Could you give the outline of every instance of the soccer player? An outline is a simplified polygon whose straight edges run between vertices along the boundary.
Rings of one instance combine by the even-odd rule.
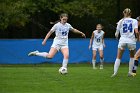
[[[134,56],[136,49],[136,36],[139,40],[138,25],[138,23],[136,19],[131,18],[131,10],[128,8],[126,8],[123,12],[124,18],[123,18],[118,22],[115,35],[117,38],[120,32],[120,37],[118,47],[117,57],[114,65],[114,72],[111,77],[113,77],[117,75],[118,68],[119,68],[122,56],[124,51],[126,47],[129,49],[130,53],[129,68],[128,76],[131,76],[132,74],[132,70],[134,62]]]
[[[105,47],[104,40],[104,36],[105,32],[101,29],[104,27],[100,24],[97,24],[96,28],[97,29],[93,31],[90,41],[89,48],[90,49],[92,45],[92,51],[93,55],[92,59],[93,69],[96,69],[96,65],[95,67],[96,61],[96,55],[97,49],[99,51],[100,59],[100,69],[103,69],[103,63],[104,59],[103,54],[103,48]]]
[[[136,72],[138,65],[138,60],[140,57],[140,48],[139,48],[134,57],[134,66],[132,71],[134,76],[135,74],[136,76]],[[140,16],[136,18],[138,22],[138,25],[139,27],[140,28],[140,20]],[[139,28],[139,34],[140,32],[140,30]]]
[[[63,12],[60,16],[60,22],[58,22],[55,24],[54,25],[51,29],[47,34],[45,38],[42,43],[43,46],[44,44],[45,46],[46,42],[52,33],[55,32],[55,36],[56,35],[53,41],[53,43],[49,52],[47,53],[48,52],[44,52],[34,51],[29,53],[28,56],[40,56],[46,58],[53,58],[57,51],[61,50],[62,53],[64,58],[63,57],[62,67],[67,68],[68,61],[69,57],[69,52],[68,41],[68,37],[69,31],[71,31],[78,34],[83,35],[81,36],[85,37],[85,34],[82,32],[74,28],[68,23],[67,22],[68,18],[68,14],[64,13]]]

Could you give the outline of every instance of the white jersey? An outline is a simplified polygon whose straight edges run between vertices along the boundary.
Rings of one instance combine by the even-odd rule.
[[[136,44],[135,34],[134,29],[137,28],[138,28],[138,23],[136,19],[130,18],[125,18],[121,19],[118,23],[117,27],[117,31],[120,32],[120,37],[121,35],[119,42],[120,43],[127,43]]]
[[[70,29],[73,29],[73,27],[68,23],[63,24],[59,22],[55,24],[51,29],[51,31],[55,31],[55,33],[56,37],[60,39],[63,38],[63,39],[66,38],[67,39],[68,38],[68,34]]]
[[[57,49],[58,50],[63,48],[68,47],[68,34],[71,29],[73,29],[73,27],[68,23],[63,24],[59,22],[55,24],[51,29],[51,31],[54,31],[56,36],[55,37],[53,41],[53,43],[51,47],[53,47]]]
[[[93,31],[94,35],[93,46],[97,46],[96,45],[98,46],[102,44],[103,44],[103,43],[102,39],[103,41],[104,31],[102,29],[99,33],[98,30],[94,30],[96,31]]]

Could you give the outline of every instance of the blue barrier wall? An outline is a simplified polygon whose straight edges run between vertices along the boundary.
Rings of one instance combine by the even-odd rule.
[[[41,43],[42,43],[42,39],[29,39],[11,40],[5,39],[7,40],[0,40],[0,64],[34,64],[46,62],[57,63],[62,63],[63,57],[61,53],[62,52],[59,52],[55,55],[53,59],[46,59],[42,57],[38,57],[36,56],[32,57],[28,57],[28,53],[31,51],[37,50],[42,51],[40,52],[46,51],[48,52],[53,41],[53,39],[49,39],[47,42],[46,46],[42,46]],[[91,48],[89,51],[88,47],[89,43],[89,38],[87,39],[82,38],[80,39],[69,39],[69,44],[70,54],[69,63],[76,63],[87,62],[91,62],[92,58],[92,52]],[[114,62],[116,57],[117,51],[117,49],[118,41],[114,39],[105,39],[105,42],[106,46],[104,49],[104,58],[105,62]],[[123,56],[122,61],[123,62],[128,62],[129,60],[129,52],[126,48],[126,50]],[[97,54],[97,62],[99,62],[99,54]],[[137,43],[137,47],[139,47],[138,45]]]

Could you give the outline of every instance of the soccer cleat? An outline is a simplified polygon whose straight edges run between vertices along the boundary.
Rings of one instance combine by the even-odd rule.
[[[30,56],[35,56],[37,55],[35,54],[40,52],[36,50],[36,51],[31,52],[27,55]]]
[[[126,76],[131,77],[134,75],[132,73],[127,73],[129,74]]]
[[[93,67],[93,69],[98,69],[95,67]]]
[[[136,73],[132,73],[132,76],[136,76]]]
[[[118,74],[112,74],[111,77],[114,77]]]
[[[103,65],[100,65],[100,69],[103,69]]]
[[[136,76],[136,73],[128,73],[128,77],[132,77]]]

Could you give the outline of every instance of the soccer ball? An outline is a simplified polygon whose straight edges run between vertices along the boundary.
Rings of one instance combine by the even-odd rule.
[[[59,70],[59,73],[62,74],[67,74],[68,73],[67,68],[63,67],[62,66]]]

